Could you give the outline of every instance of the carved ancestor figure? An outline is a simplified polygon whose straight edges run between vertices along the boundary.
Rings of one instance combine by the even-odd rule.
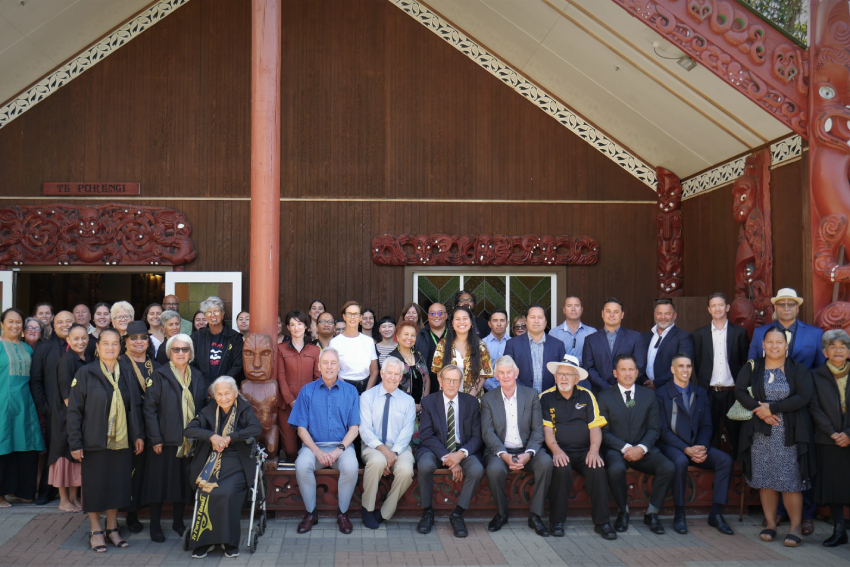
[[[770,156],[769,150],[765,149],[746,158],[744,174],[735,181],[733,191],[733,213],[735,221],[740,223],[735,269],[736,295],[731,308],[731,320],[746,329],[751,337],[756,327],[771,321],[773,310],[771,301],[773,266],[770,203],[770,174],[769,170]]]
[[[257,416],[261,422],[263,432],[259,440],[265,447],[270,456],[267,462],[267,468],[276,470],[279,438],[279,428],[277,422],[278,409],[281,398],[278,387],[277,381],[273,378],[274,344],[268,334],[250,333],[245,340],[243,347],[243,367],[246,379],[241,386],[242,395],[251,403]]]
[[[821,0],[813,10],[811,16],[810,75],[810,115],[809,140],[811,215],[811,224],[813,232],[813,295],[815,314],[815,324],[823,328],[847,328],[850,320],[850,299],[846,285],[850,264],[845,262],[850,254],[850,238],[846,229],[847,219],[850,215],[850,121],[850,51],[850,8],[845,0]],[[839,260],[839,249],[844,245],[844,260]]]
[[[682,197],[682,189],[681,182],[675,174],[663,168],[657,168],[657,201],[658,205],[657,220],[658,240],[657,244],[658,262],[658,284],[660,297],[675,297],[683,295],[683,258],[682,217],[681,205]]]

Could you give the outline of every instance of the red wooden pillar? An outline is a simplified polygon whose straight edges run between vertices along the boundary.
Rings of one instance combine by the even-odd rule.
[[[665,297],[669,298],[683,296],[683,251],[681,202],[682,198],[682,187],[680,179],[673,173],[659,166],[656,171],[658,181],[657,188],[657,225],[658,237],[657,244],[658,266],[658,297]]]
[[[809,166],[810,208],[813,254],[813,296],[815,324],[823,328],[850,328],[850,298],[846,284],[850,279],[850,265],[844,263],[845,251],[850,249],[850,237],[847,233],[847,226],[850,215],[850,146],[850,57],[846,51],[850,46],[850,7],[846,0],[810,0],[810,26],[809,69],[810,77],[809,100]]]
[[[277,324],[279,289],[280,195],[280,76],[281,54],[281,15],[280,0],[252,0],[251,105],[251,194],[250,295],[251,332],[268,334],[273,338],[277,336]]]

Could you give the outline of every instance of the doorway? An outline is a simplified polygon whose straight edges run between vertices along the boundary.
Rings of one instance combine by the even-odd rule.
[[[128,302],[134,307],[137,318],[141,316],[147,306],[152,303],[161,303],[164,296],[164,278],[162,273],[73,272],[23,272],[17,272],[15,287],[15,306],[26,314],[31,314],[35,305],[42,302],[49,302],[54,308],[55,312],[62,310],[72,310],[74,306],[81,303],[90,307],[101,302],[112,303],[123,300]]]

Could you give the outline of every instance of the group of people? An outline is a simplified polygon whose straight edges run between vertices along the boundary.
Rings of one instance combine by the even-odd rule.
[[[506,312],[496,308],[487,321],[475,315],[475,295],[461,289],[450,305],[407,306],[399,319],[381,317],[352,300],[340,309],[340,322],[317,300],[307,311],[293,310],[279,320],[275,369],[282,401],[278,413],[283,459],[293,461],[306,512],[297,532],[307,533],[317,521],[315,471],[329,466],[339,471],[337,523],[343,534],[353,530],[347,511],[363,465],[362,524],[371,529],[392,518],[399,500],[417,474],[423,511],[417,530],[426,534],[434,528],[433,480],[436,469],[445,469],[460,489],[449,519],[455,536],[466,537],[465,517],[485,473],[498,511],[487,528],[496,532],[509,521],[508,473],[524,470],[534,475],[528,526],[541,536],[562,536],[575,474],[583,476],[596,533],[613,540],[629,526],[627,470],[632,469],[654,476],[644,522],[653,533],[665,533],[658,514],[671,489],[675,508],[672,530],[687,534],[685,508],[689,465],[715,471],[713,505],[707,522],[725,535],[734,533],[723,517],[735,458],[739,460],[748,484],[759,491],[766,519],[760,538],[772,542],[782,521],[791,521],[784,545],[797,546],[812,533],[815,503],[831,507],[835,531],[824,546],[847,543],[843,506],[850,505],[850,491],[843,479],[850,470],[850,423],[846,410],[850,336],[840,329],[824,332],[797,319],[802,298],[784,288],[773,299],[776,322],[756,328],[751,342],[745,330],[728,320],[729,304],[722,292],[708,296],[709,323],[692,334],[676,326],[676,307],[670,299],[655,301],[653,328],[643,333],[623,328],[624,304],[612,296],[602,305],[602,330],[584,324],[581,298],[566,297],[563,310],[566,321],[550,330],[545,307],[535,304],[509,326]],[[227,556],[238,554],[239,512],[253,467],[245,440],[260,435],[260,422],[237,388],[242,379],[242,345],[250,324],[249,313],[238,313],[236,330],[226,326],[224,302],[212,296],[200,304],[205,326],[181,319],[176,296],[147,307],[140,321],[127,301],[58,312],[41,303],[29,319],[14,308],[1,314],[0,378],[6,389],[2,418],[11,434],[0,441],[0,493],[46,504],[58,489],[61,510],[89,512],[94,551],[106,551],[106,538],[119,548],[128,546],[117,530],[118,512],[123,509],[130,532],[140,533],[139,509],[150,508],[150,539],[163,542],[162,503],[172,502],[174,531],[183,533],[185,509],[199,486],[213,513],[229,518],[192,543],[194,556],[205,556],[211,543],[224,544]],[[381,477],[393,475],[392,487],[379,508],[376,501]],[[549,526],[542,520],[547,499],[549,503]],[[618,506],[612,523],[609,498]],[[106,533],[100,529],[101,513],[106,513]]]

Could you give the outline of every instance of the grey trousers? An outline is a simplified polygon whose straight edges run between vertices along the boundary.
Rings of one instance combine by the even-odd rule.
[[[306,512],[315,512],[316,502],[316,480],[314,471],[326,468],[316,458],[312,451],[304,445],[299,451],[295,464],[296,476]],[[330,467],[339,472],[338,491],[338,500],[340,512],[347,513],[358,478],[358,463],[354,448],[350,445]],[[327,452],[331,451],[340,443],[317,443],[318,447]]]
[[[545,500],[550,487],[553,471],[553,461],[546,451],[541,450],[525,465],[524,470],[528,472],[533,472],[535,479],[530,509],[530,513],[542,517],[544,514]],[[498,513],[503,516],[508,516],[508,501],[506,491],[506,482],[507,476],[510,471],[508,466],[500,457],[489,453],[486,457],[487,476],[492,495],[496,501]]]
[[[432,507],[434,485],[433,480],[434,472],[439,468],[445,468],[440,459],[429,450],[421,450],[418,462],[418,481],[422,506],[424,508]],[[472,499],[475,495],[484,476],[484,469],[480,461],[476,456],[472,455],[463,459],[460,464],[463,472],[463,484],[456,504],[465,510],[469,509]]]

